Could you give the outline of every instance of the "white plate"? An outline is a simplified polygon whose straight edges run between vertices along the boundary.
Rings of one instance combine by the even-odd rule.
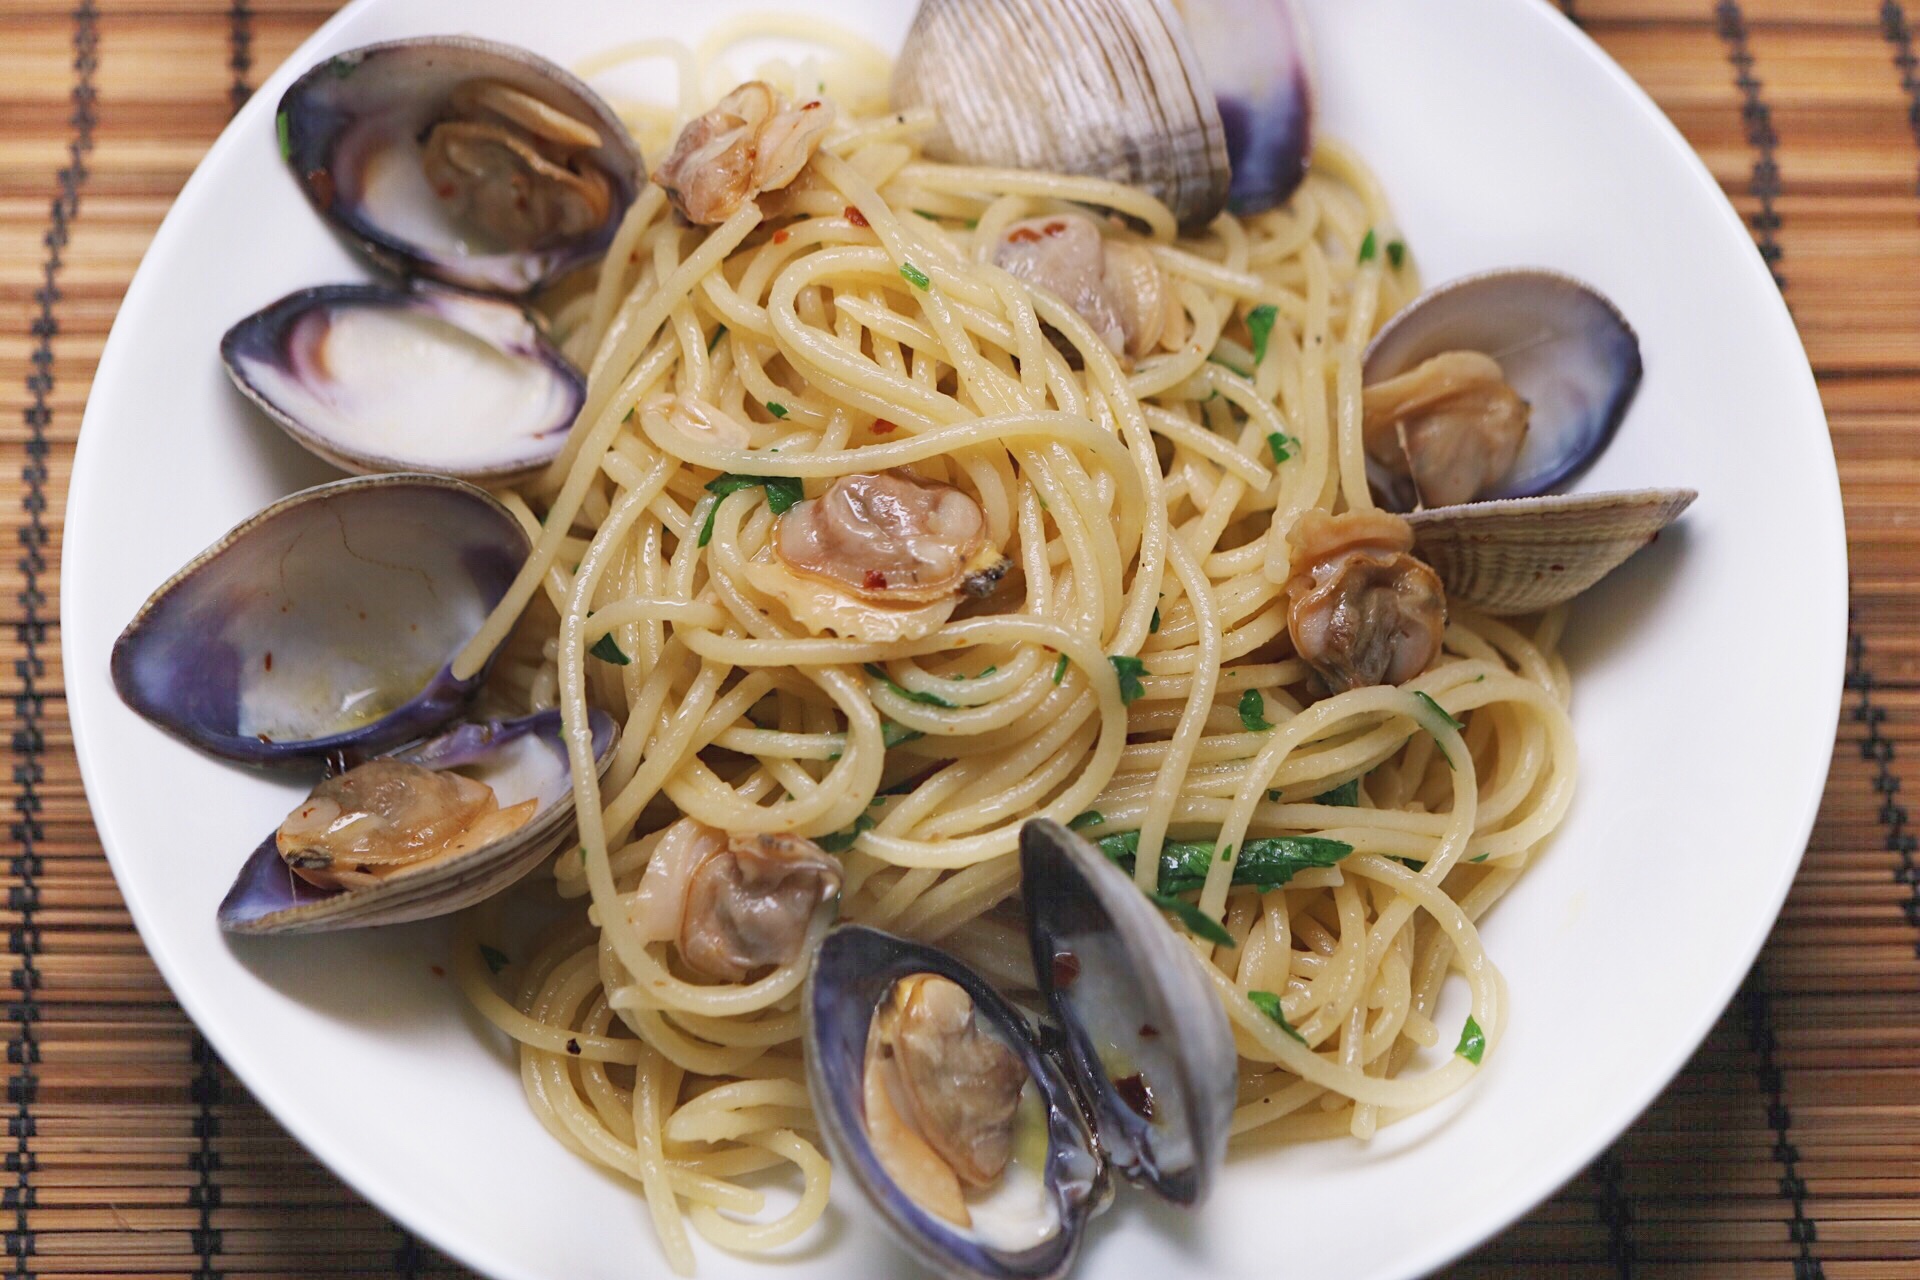
[[[1787,313],[1737,217],[1680,136],[1618,68],[1539,0],[1307,0],[1321,61],[1325,124],[1377,165],[1429,280],[1507,263],[1547,264],[1592,280],[1619,303],[1642,334],[1648,377],[1622,434],[1581,487],[1696,486],[1703,494],[1681,527],[1587,599],[1569,627],[1584,778],[1566,831],[1486,924],[1486,943],[1512,984],[1512,1030],[1477,1082],[1450,1105],[1361,1145],[1341,1140],[1237,1161],[1204,1211],[1186,1220],[1130,1196],[1095,1229],[1080,1276],[1188,1275],[1393,1280],[1426,1272],[1508,1224],[1590,1161],[1674,1076],[1723,1008],[1765,937],[1797,866],[1826,773],[1841,684],[1847,579],[1837,476],[1811,374]],[[101,835],[137,925],[174,992],[235,1072],[303,1143],[372,1200],[455,1257],[502,1280],[625,1280],[664,1271],[640,1200],[554,1144],[526,1110],[509,1057],[430,967],[445,958],[443,928],[429,925],[355,936],[232,943],[215,930],[215,907],[237,866],[295,798],[292,788],[195,754],[125,710],[107,680],[110,642],[152,588],[225,529],[274,498],[329,475],[233,393],[215,359],[223,327],[292,288],[367,274],[314,218],[276,155],[272,109],[290,77],[331,51],[398,36],[462,29],[530,46],[562,61],[647,33],[695,37],[708,22],[768,0],[614,6],[587,0],[359,0],[336,17],[258,92],[182,192],[129,292],[97,375],[72,482],[63,571],[64,667],[80,758]],[[905,1268],[839,1189],[830,1221],[782,1269],[701,1248],[703,1277],[843,1277]],[[912,7],[904,0],[790,0],[776,7],[830,16],[896,44]]]

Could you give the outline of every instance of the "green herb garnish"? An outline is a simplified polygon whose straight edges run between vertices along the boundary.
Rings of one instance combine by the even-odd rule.
[[[631,658],[620,649],[611,632],[601,637],[589,650],[590,656],[617,666],[630,666]]]
[[[707,348],[707,353],[711,355],[719,343],[727,334],[728,330],[724,324],[717,327],[714,335],[710,341]]]
[[[1240,367],[1215,354],[1210,354],[1207,358],[1208,362],[1225,368],[1243,378],[1250,380],[1253,376],[1251,372]]]
[[[1414,696],[1442,723],[1456,732],[1464,731],[1465,725],[1448,712],[1429,695],[1423,691],[1415,691]],[[1426,726],[1436,739],[1436,748],[1450,769],[1455,767],[1454,763],[1444,747],[1438,743],[1438,730],[1430,723]]]
[[[859,835],[877,825],[867,813],[861,813],[851,827],[842,831],[817,838],[815,842],[822,850],[837,854],[851,850]]]
[[[1103,815],[1097,810],[1089,810],[1078,815],[1066,824],[1069,829],[1077,831],[1092,826],[1101,825],[1105,820]]]
[[[1158,633],[1161,628],[1161,611],[1156,607],[1153,612],[1150,619],[1150,633]]]
[[[1355,778],[1315,797],[1315,803],[1339,807],[1358,807],[1360,796],[1360,780]]]
[[[1422,873],[1427,863],[1423,860],[1395,855],[1388,855],[1389,859],[1400,863],[1416,873]]]
[[[1484,1033],[1473,1017],[1469,1016],[1466,1020],[1460,1041],[1454,1053],[1477,1065],[1481,1063],[1486,1044]]]
[[[1364,263],[1374,260],[1378,255],[1378,241],[1376,232],[1373,228],[1369,228],[1358,253],[1358,262]]]
[[[1232,948],[1237,947],[1231,936],[1220,923],[1207,916],[1195,905],[1167,894],[1148,892],[1147,896],[1161,909],[1175,916],[1189,932],[1206,941],[1216,945]]]
[[[788,408],[781,403],[770,401],[765,406],[768,412],[777,419],[785,419],[789,413]]]
[[[1353,851],[1351,844],[1312,835],[1251,839],[1242,846],[1229,883],[1267,890],[1287,884],[1297,872],[1310,868],[1335,866]],[[1157,888],[1166,893],[1186,892],[1202,887],[1218,852],[1213,842],[1169,841],[1162,846]],[[1138,830],[1104,836],[1096,842],[1106,855],[1130,874],[1133,869],[1139,842]]]
[[[915,209],[914,212],[919,216],[930,221],[940,221],[940,215],[923,209]]]
[[[917,288],[923,290],[930,290],[931,282],[930,277],[922,270],[910,262],[905,262],[899,269],[900,275]]]
[[[801,480],[793,477],[760,477],[728,473],[707,483],[705,489],[717,497],[709,510],[697,545],[706,547],[711,539],[719,501],[736,492],[756,486],[765,488],[769,507],[775,515],[782,514],[803,499],[804,491]]]
[[[1059,657],[1052,676],[1052,682],[1057,686],[1061,684],[1069,665],[1069,658],[1063,652]]]
[[[1269,732],[1274,726],[1264,717],[1264,699],[1258,690],[1248,689],[1242,695],[1239,705],[1239,714],[1244,728],[1250,732]]]
[[[485,943],[480,943],[478,949],[481,956],[491,973],[498,975],[510,962],[508,956],[501,951]]]
[[[276,131],[279,151],[283,160],[290,160],[291,156],[290,129],[290,118],[288,112],[282,111],[276,115]]]
[[[921,738],[925,736],[921,731],[909,729],[890,720],[882,719],[883,748],[890,750],[905,743]]]
[[[907,689],[891,679],[879,665],[869,663],[864,665],[864,671],[879,680],[900,697],[916,703],[946,709],[954,709],[956,704],[934,694],[916,691]]]
[[[1479,864],[1484,863],[1490,858],[1490,853],[1483,853],[1467,860],[1472,864]]]
[[[1397,239],[1389,242],[1387,246],[1387,253],[1388,259],[1393,268],[1397,270],[1403,266],[1406,254],[1406,245],[1401,241]]]
[[[1124,704],[1130,704],[1144,695],[1144,687],[1141,679],[1146,673],[1145,663],[1137,657],[1126,655],[1116,655],[1108,657],[1118,677],[1121,696]]]
[[[1253,358],[1256,368],[1264,362],[1277,316],[1277,308],[1271,304],[1263,304],[1252,309],[1247,316],[1247,326],[1251,337]]]
[[[1308,1044],[1304,1037],[1286,1018],[1282,1002],[1279,996],[1271,992],[1260,990],[1247,992],[1249,1001],[1287,1034],[1302,1045]]]
[[[1268,433],[1267,443],[1275,465],[1286,462],[1293,456],[1291,448],[1299,442],[1280,432]]]

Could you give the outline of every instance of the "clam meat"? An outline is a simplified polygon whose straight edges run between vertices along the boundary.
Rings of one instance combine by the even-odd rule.
[[[1316,671],[1334,693],[1378,684],[1401,684],[1426,670],[1440,655],[1446,622],[1446,594],[1438,574],[1414,554],[1415,534],[1405,518],[1383,511],[1349,512],[1337,516],[1315,511],[1306,513],[1289,533],[1293,570],[1287,583],[1289,632],[1298,655]]]
[[[1141,358],[1158,348],[1169,334],[1183,336],[1179,308],[1165,275],[1143,246],[1105,238],[1095,220],[1079,212],[1064,213],[1012,223],[1002,234],[994,254],[994,263],[1024,282],[1051,292],[1082,317],[1115,355]]]
[[[585,398],[585,379],[547,339],[529,313],[506,301],[437,287],[419,286],[403,291],[380,286],[338,285],[300,291],[235,324],[222,339],[222,357],[234,383],[306,449],[344,469],[359,473],[424,471],[491,483],[509,482],[545,465],[559,452]]]
[[[644,167],[624,125],[584,84],[556,65],[522,49],[466,37],[436,37],[375,44],[338,55],[309,70],[282,96],[277,119],[283,155],[314,208],[387,268],[488,292],[523,295],[604,251],[644,177]]]
[[[817,97],[791,103],[765,82],[755,80],[737,87],[713,108],[684,127],[667,159],[656,168],[652,178],[665,192],[677,212],[694,225],[719,225],[761,193],[785,189],[799,176],[831,128],[835,115],[832,103]]]
[[[672,943],[683,965],[695,975],[735,984],[795,960],[803,953],[816,925],[837,901],[843,878],[840,863],[806,838],[784,834],[728,834],[689,818],[673,824],[657,837],[635,898],[632,917],[644,939]]]

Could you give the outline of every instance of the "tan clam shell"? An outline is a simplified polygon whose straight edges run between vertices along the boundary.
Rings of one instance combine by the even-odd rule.
[[[1212,91],[1178,14],[1167,0],[923,0],[893,73],[892,96],[895,108],[932,107],[941,123],[928,140],[929,155],[959,163],[1096,176],[1146,190],[1167,204],[1184,227],[1205,226],[1225,207],[1231,176],[1225,129]]]
[[[1416,512],[1407,517],[1415,532],[1417,555],[1436,569],[1451,601],[1499,616],[1529,613],[1568,601],[1591,587],[1646,545],[1698,497],[1694,490],[1647,490],[1487,501]]]

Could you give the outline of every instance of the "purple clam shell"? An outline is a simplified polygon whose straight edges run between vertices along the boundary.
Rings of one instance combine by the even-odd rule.
[[[462,889],[494,893],[536,866],[572,829],[572,795],[569,762],[559,711],[545,711],[513,720],[466,722],[433,739],[391,753],[391,757],[437,769],[482,767],[517,743],[532,739],[549,750],[536,756],[533,770],[523,760],[517,773],[486,776],[503,808],[535,796],[542,802],[533,819],[500,843],[513,845],[522,856],[516,860],[510,850],[505,868],[494,866],[497,845],[474,850],[459,858],[474,874],[451,881],[444,874],[430,878],[400,874],[376,888],[353,891],[319,889],[291,873],[279,854],[271,832],[249,857],[220,906],[217,919],[224,930],[241,933],[313,931],[424,919],[466,906]],[[616,736],[612,718],[596,708],[588,713],[597,761],[607,762]]]
[[[838,1172],[851,1178],[901,1244],[938,1274],[990,1280],[1049,1280],[1064,1274],[1075,1260],[1086,1221],[1106,1205],[1110,1189],[1074,1088],[1031,1033],[1024,1018],[979,975],[947,953],[864,926],[843,924],[826,934],[803,995],[804,1045],[811,1098]],[[967,991],[984,1021],[1000,1031],[1004,1042],[1020,1056],[1040,1094],[1050,1135],[1046,1180],[1059,1215],[1059,1230],[1046,1241],[1022,1251],[1003,1251],[971,1238],[914,1203],[885,1172],[867,1137],[863,1091],[866,1045],[874,1011],[899,979],[925,972],[947,977]]]
[[[585,379],[518,305],[495,298],[427,284],[404,290],[381,285],[327,285],[298,291],[239,321],[222,337],[221,357],[235,385],[307,450],[346,470],[359,473],[423,471],[481,481],[507,480],[543,466],[559,452],[586,397]],[[357,407],[352,383],[356,370],[327,359],[326,342],[341,319],[377,311],[414,314],[422,320],[395,361],[406,360],[406,375],[431,386],[438,374],[441,386],[428,400],[443,421],[419,420],[420,439],[395,438],[373,423],[349,422]],[[469,342],[447,335],[447,327],[524,366],[536,366],[546,378],[545,401],[511,406],[527,418],[510,437],[476,448],[471,424],[481,412],[506,413],[502,406],[473,404]],[[450,343],[445,367],[436,369],[421,356],[436,341]],[[378,396],[382,369],[368,372],[369,396]],[[458,450],[440,442],[463,441]]]
[[[1481,352],[1499,361],[1506,380],[1532,408],[1528,436],[1511,471],[1480,500],[1536,497],[1574,478],[1606,448],[1622,421],[1642,379],[1643,365],[1637,336],[1617,307],[1592,287],[1568,275],[1544,269],[1515,268],[1470,275],[1432,289],[1395,316],[1374,338],[1363,359],[1366,385],[1384,382],[1443,352],[1465,350]],[[1376,473],[1374,487],[1394,496]],[[1402,493],[1396,505],[1411,508]]]
[[[457,480],[426,474],[344,479],[294,494],[241,523],[152,594],[114,644],[110,670],[121,699],[142,716],[212,754],[257,765],[300,764],[343,752],[372,754],[430,734],[460,713],[484,679],[490,662],[468,680],[455,679],[449,665],[502,597],[531,548],[519,521],[486,492]]]
[[[645,179],[644,167],[624,125],[586,85],[557,65],[517,47],[466,37],[447,36],[380,43],[341,53],[310,69],[287,90],[278,107],[277,124],[283,155],[313,207],[385,267],[491,293],[523,295],[604,251]],[[602,146],[588,153],[612,181],[613,197],[604,222],[580,237],[529,250],[473,251],[437,207],[416,159],[422,138],[443,113],[453,88],[476,77],[506,82],[595,125],[602,135]],[[381,165],[380,201],[394,200],[393,209],[371,205],[367,174],[373,159],[390,147],[413,151]]]
[[[1228,207],[1240,216],[1258,213],[1285,203],[1305,177],[1311,157],[1315,91],[1309,36],[1293,0],[1174,0],[1221,112],[1232,170]]]
[[[1131,879],[1090,842],[1055,821],[1034,818],[1023,826],[1020,837],[1021,881],[1035,972],[1053,1022],[1061,1029],[1064,1057],[1091,1104],[1103,1147],[1118,1172],[1173,1202],[1190,1206],[1204,1199],[1223,1162],[1237,1096],[1238,1059],[1226,1015],[1196,955]],[[1136,1075],[1132,1078],[1154,1098],[1154,1120],[1148,1121],[1123,1098],[1103,1063],[1100,1045],[1116,1046]],[[1062,956],[1073,956],[1071,967],[1057,963]]]

